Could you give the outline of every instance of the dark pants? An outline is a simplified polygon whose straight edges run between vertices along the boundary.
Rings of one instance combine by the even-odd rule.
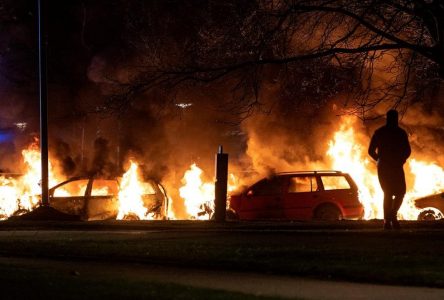
[[[378,176],[381,187],[384,193],[384,220],[391,220],[396,219],[397,213],[402,203],[404,196],[406,192],[406,185],[404,173],[402,164],[401,166],[396,165],[396,166],[388,164],[378,164]]]

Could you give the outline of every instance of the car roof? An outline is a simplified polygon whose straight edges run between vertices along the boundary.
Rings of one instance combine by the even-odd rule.
[[[0,176],[3,177],[12,177],[16,178],[24,175],[21,173],[12,173],[4,172],[0,172]]]
[[[343,171],[333,170],[316,170],[312,171],[302,171],[284,172],[280,172],[275,174],[275,176],[292,175],[301,175],[299,174],[306,175],[313,175],[317,174],[326,175],[345,175],[346,173],[341,172]]]

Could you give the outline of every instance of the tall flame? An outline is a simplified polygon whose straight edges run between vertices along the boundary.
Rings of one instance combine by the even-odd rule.
[[[134,161],[130,161],[130,166],[127,172],[123,176],[120,185],[120,190],[118,195],[119,203],[119,210],[118,214],[117,219],[122,219],[132,214],[136,215],[140,220],[150,219],[147,214],[148,210],[144,205],[143,199],[143,195],[146,194],[146,188],[144,184],[140,179],[139,170],[138,164]]]
[[[208,183],[204,183],[201,178],[203,171],[195,163],[190,166],[190,169],[186,171],[182,180],[184,184],[179,190],[179,195],[183,198],[187,213],[193,218],[200,219],[204,219],[209,217],[205,215],[205,210],[214,210],[214,184]]]
[[[365,219],[378,218],[382,217],[382,191],[379,187],[379,183],[375,172],[375,165],[369,159],[367,154],[366,147],[360,144],[354,129],[354,123],[352,117],[344,117],[339,129],[334,135],[332,140],[328,143],[329,147],[327,154],[331,160],[331,168],[337,170],[349,173],[356,183],[359,189],[359,198],[365,209]]]
[[[41,156],[37,138],[28,148],[22,151],[22,156],[25,167],[25,172],[22,176],[7,178],[4,176],[0,177],[0,219],[4,219],[10,216],[19,210],[31,210],[36,207],[40,200],[41,188],[40,184],[41,178]],[[64,177],[57,173],[50,160],[48,163],[48,180],[50,186],[62,181]]]
[[[380,187],[376,172],[376,164],[370,161],[367,152],[367,146],[369,142],[369,138],[358,137],[354,129],[356,124],[351,117],[343,117],[339,130],[335,133],[333,139],[329,143],[329,149],[327,153],[331,160],[331,164],[332,168],[346,172],[350,174],[358,186],[360,200],[364,206],[365,210],[365,219],[378,218],[383,218],[383,193]],[[416,159],[413,154],[404,168],[406,171],[407,182],[413,182],[413,186],[407,186],[407,192],[402,206],[399,212],[400,219],[412,220],[418,217],[419,211],[414,204],[414,199],[444,191],[444,171],[441,167],[434,163],[429,163]]]

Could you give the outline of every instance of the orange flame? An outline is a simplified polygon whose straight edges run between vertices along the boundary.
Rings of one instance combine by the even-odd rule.
[[[333,140],[329,142],[329,149],[326,154],[331,158],[331,164],[332,168],[340,170],[349,173],[355,181],[359,189],[359,197],[365,209],[365,219],[379,218],[383,218],[383,193],[380,187],[376,172],[376,164],[370,161],[367,152],[367,148],[369,141],[368,137],[359,136],[355,131],[356,124],[351,117],[343,117],[339,130],[334,135]],[[406,164],[408,172],[406,172],[407,182],[414,182],[412,187],[407,186],[407,192],[402,206],[399,212],[399,217],[406,220],[413,220],[417,218],[420,211],[414,206],[414,199],[444,191],[444,183],[441,178],[444,178],[444,170],[439,166],[434,163],[429,163],[416,159],[413,154]]]
[[[29,211],[36,207],[40,200],[41,188],[40,184],[41,176],[41,157],[37,139],[27,148],[22,151],[22,156],[25,167],[25,174],[16,178],[10,178],[0,177],[0,190],[1,194],[0,199],[0,219],[4,219],[12,215],[19,210],[25,210]],[[56,171],[50,161],[48,163],[48,180],[50,186],[55,184],[65,179],[60,175],[56,176]]]
[[[203,212],[205,211],[205,204],[209,210],[214,210],[214,184],[208,183],[204,183],[201,178],[203,172],[195,163],[191,165],[190,169],[186,171],[182,180],[184,184],[179,190],[180,197],[183,198],[187,213],[189,214],[191,218],[198,219],[209,219]]]
[[[148,213],[148,209],[144,205],[143,199],[143,195],[147,193],[148,186],[140,180],[139,167],[137,163],[133,161],[130,161],[130,166],[127,172],[123,176],[120,185],[120,190],[118,195],[119,203],[119,210],[118,214],[117,219],[123,219],[133,214],[137,216],[141,220],[146,220],[151,218]]]
[[[375,166],[368,157],[367,152],[367,148],[359,143],[357,135],[354,129],[354,123],[352,117],[343,117],[339,130],[335,132],[332,140],[328,143],[329,147],[327,154],[331,160],[331,168],[337,170],[349,173],[356,183],[359,189],[359,198],[365,209],[365,219],[377,218],[382,217],[383,213],[382,208],[383,194],[379,186],[379,182],[376,175]]]
[[[180,195],[184,202],[185,207],[188,214],[191,219],[208,219],[214,211],[215,186],[213,182],[204,182],[201,177],[204,172],[194,162],[185,173],[182,179],[183,186],[179,188]],[[227,192],[229,194],[237,189],[239,185],[239,179],[233,174],[229,174],[228,179]]]

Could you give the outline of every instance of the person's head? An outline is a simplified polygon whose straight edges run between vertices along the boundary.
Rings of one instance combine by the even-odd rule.
[[[398,126],[398,112],[396,110],[392,109],[388,111],[386,115],[386,122],[387,126],[394,127]]]

